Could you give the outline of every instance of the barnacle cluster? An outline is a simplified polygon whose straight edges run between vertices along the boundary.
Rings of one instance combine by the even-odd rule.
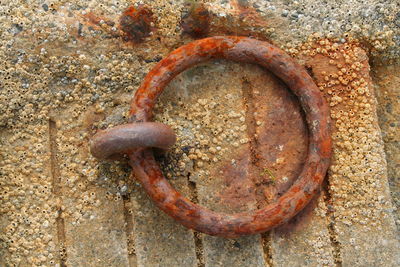
[[[200,77],[192,76],[197,70],[191,70],[182,74],[169,86],[165,90],[164,95],[157,105],[155,112],[155,119],[166,123],[172,127],[177,134],[178,138],[176,147],[174,153],[171,153],[170,170],[165,174],[169,178],[182,175],[186,176],[189,172],[193,172],[193,164],[197,170],[190,178],[195,181],[198,176],[205,177],[211,173],[204,167],[217,163],[234,149],[249,142],[247,134],[247,127],[245,124],[245,110],[234,108],[243,105],[242,100],[243,96],[241,90],[231,90],[237,86],[231,79],[232,86],[223,88],[212,92],[203,90],[204,82],[199,82]],[[224,68],[220,62],[216,62],[208,66],[211,73]],[[196,67],[202,72],[203,67]],[[189,82],[181,82],[186,80],[190,77]],[[191,100],[186,97],[190,94]],[[225,76],[224,80],[228,80]]]
[[[315,77],[317,84],[326,97],[331,107],[331,116],[334,126],[333,138],[334,142],[334,153],[333,162],[330,168],[330,189],[337,209],[335,215],[341,221],[346,224],[359,223],[376,227],[381,216],[385,216],[390,205],[387,199],[387,193],[381,190],[386,187],[386,181],[379,178],[385,173],[385,160],[381,136],[376,117],[376,100],[372,97],[374,93],[369,72],[368,58],[365,52],[356,41],[346,41],[323,39],[311,37],[309,42],[304,43],[297,51],[298,56],[307,56],[306,64],[312,68],[319,68],[315,72]],[[350,193],[352,197],[352,201],[347,200]]]

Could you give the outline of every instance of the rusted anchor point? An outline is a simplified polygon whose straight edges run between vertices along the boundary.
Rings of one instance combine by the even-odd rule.
[[[178,48],[157,64],[146,76],[143,83],[136,93],[131,103],[130,116],[130,124],[114,128],[105,132],[100,132],[93,138],[91,147],[93,155],[102,158],[107,158],[117,154],[127,154],[135,176],[158,207],[185,226],[207,234],[232,238],[240,236],[264,232],[286,222],[303,209],[319,189],[326,173],[330,161],[332,146],[330,127],[329,109],[323,97],[306,70],[281,50],[266,42],[244,37],[228,36],[201,39]],[[223,58],[235,61],[258,64],[272,72],[286,83],[292,92],[299,98],[302,109],[304,110],[309,132],[309,144],[307,158],[301,173],[295,183],[276,201],[259,210],[232,214],[217,213],[194,203],[184,197],[172,187],[163,175],[150,147],[168,148],[176,140],[172,130],[159,123],[151,123],[152,111],[156,100],[168,83],[177,75],[183,71],[197,64],[215,58]]]

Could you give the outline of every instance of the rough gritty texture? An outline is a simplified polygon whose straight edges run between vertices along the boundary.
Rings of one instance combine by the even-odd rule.
[[[392,212],[393,208],[387,179],[380,179],[387,176],[386,163],[383,148],[383,143],[380,133],[376,112],[376,101],[369,72],[370,69],[365,51],[355,45],[347,44],[337,47],[343,53],[330,61],[325,58],[330,54],[314,56],[309,62],[318,85],[326,94],[331,106],[331,116],[334,121],[334,154],[329,173],[329,184],[330,202],[335,220],[334,227],[336,238],[340,246],[340,262],[345,266],[385,265],[394,267],[400,261],[397,254],[399,246]],[[330,47],[329,42],[320,43],[321,47]],[[374,256],[377,250],[382,257]]]
[[[272,231],[271,238],[272,261],[275,266],[335,266],[334,251],[330,238],[330,234],[328,228],[329,221],[327,217],[327,208],[325,203],[323,194],[318,196],[298,215],[291,222]]]
[[[126,163],[98,162],[89,155],[87,145],[89,138],[98,130],[125,122],[130,98],[149,69],[162,57],[178,46],[191,40],[189,36],[181,34],[179,23],[182,12],[186,12],[182,1],[157,0],[148,3],[155,16],[155,31],[140,44],[123,42],[118,26],[119,15],[134,2],[109,0],[83,1],[16,1],[0,2],[0,60],[0,210],[0,266],[89,266],[92,262],[96,266],[243,266],[243,262],[253,266],[398,266],[399,250],[393,215],[398,213],[399,150],[398,145],[398,66],[392,63],[399,60],[400,26],[399,5],[398,1],[279,1],[206,1],[205,7],[210,11],[210,34],[235,34],[256,36],[261,39],[268,39],[285,49],[309,68],[332,106],[332,117],[335,121],[335,154],[325,191],[316,201],[318,207],[301,215],[272,233],[235,240],[212,239],[185,229],[158,211],[131,178]],[[234,209],[253,208],[264,199],[273,200],[275,186],[267,178],[266,195],[250,195],[245,199],[237,180],[230,181],[232,191],[215,188],[225,181],[223,174],[206,183],[208,173],[224,159],[230,164],[236,149],[248,149],[247,129],[240,129],[248,118],[241,103],[243,95],[237,73],[263,76],[257,68],[222,62],[218,66],[211,63],[190,70],[171,84],[170,91],[176,90],[187,84],[198,87],[198,107],[193,99],[191,119],[167,121],[174,125],[181,142],[166,156],[159,158],[166,175],[189,197],[217,209]],[[236,93],[235,106],[214,107],[227,122],[218,129],[221,119],[208,120],[203,106],[213,102],[225,104],[228,100],[215,101],[211,98],[215,90]],[[194,136],[189,129],[205,123],[217,132],[220,149],[210,149],[207,143],[213,143],[212,131]],[[157,112],[160,116],[168,109],[184,115],[184,106],[168,107],[169,100],[165,97]],[[259,88],[261,79],[272,86],[274,79],[252,77],[249,81],[250,87]],[[367,62],[376,62],[383,61],[383,66],[372,65],[377,104]],[[222,206],[214,192],[222,192],[227,205]],[[194,144],[189,140],[197,140],[199,152],[186,147]],[[377,122],[376,107],[379,115],[382,137]],[[387,182],[386,159],[388,163],[389,187]],[[273,103],[266,101],[264,105],[271,108]],[[209,78],[207,85],[200,82]],[[271,176],[266,170],[262,176]],[[251,171],[254,166],[246,162]]]
[[[197,266],[197,262],[193,232],[176,223],[173,219],[169,217],[157,208],[156,208],[140,186],[135,186],[135,192],[131,198],[133,207],[133,219],[135,223],[134,230],[134,236],[135,252],[137,256],[137,266],[189,266]],[[173,185],[182,192],[187,191],[187,180],[181,178],[173,181]]]
[[[382,130],[383,140],[385,144],[385,150],[387,158],[388,168],[388,176],[390,189],[395,207],[394,213],[398,230],[400,226],[400,145],[400,133],[399,129],[400,125],[400,79],[398,74],[400,70],[400,66],[398,65],[378,65],[372,70],[373,80],[376,86],[375,90],[379,104],[377,109],[380,126]]]
[[[178,76],[164,94],[171,99],[160,103],[167,103],[167,107],[162,107],[160,115],[155,116],[166,122],[172,122],[181,139],[181,145],[184,149],[182,158],[178,160],[177,166],[185,166],[183,173],[195,187],[192,193],[201,204],[218,211],[234,212],[257,208],[255,193],[252,189],[254,182],[250,174],[250,167],[249,139],[245,122],[246,112],[243,101],[242,81],[251,68],[241,68],[239,64],[223,61],[217,61],[196,67]],[[255,266],[264,265],[263,252],[259,235],[231,240],[201,235],[204,252],[204,266],[225,266],[230,265]],[[194,160],[195,166],[190,161],[186,163],[186,158]]]

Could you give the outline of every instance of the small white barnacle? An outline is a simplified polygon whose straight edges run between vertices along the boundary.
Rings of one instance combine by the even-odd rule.
[[[319,126],[319,124],[320,124],[318,120],[313,120],[312,122],[312,126],[313,130],[317,130]]]

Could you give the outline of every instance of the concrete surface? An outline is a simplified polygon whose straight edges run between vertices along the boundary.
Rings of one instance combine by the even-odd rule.
[[[361,1],[204,1],[203,9],[208,10],[206,35],[238,34],[268,40],[284,49],[307,68],[329,103],[334,124],[334,154],[326,182],[310,205],[287,224],[264,234],[235,239],[214,238],[186,229],[158,210],[132,176],[126,162],[99,162],[90,155],[88,147],[89,138],[99,130],[126,122],[130,99],[146,74],[159,60],[175,48],[194,39],[192,32],[182,32],[180,21],[183,14],[193,15],[193,1],[97,1],[3,1],[0,5],[0,60],[0,182],[0,266],[310,266],[400,266],[398,227],[399,223],[399,77],[400,11],[398,1]],[[276,77],[256,66],[219,60],[206,63],[186,71],[174,79],[161,97],[154,118],[172,126],[179,137],[176,146],[158,159],[169,181],[181,192],[194,201],[216,210],[230,212],[255,209],[275,200],[295,179],[304,159],[307,133],[297,101]],[[127,7],[144,2],[153,13],[149,36],[136,43],[127,40],[119,25],[119,18]]]

